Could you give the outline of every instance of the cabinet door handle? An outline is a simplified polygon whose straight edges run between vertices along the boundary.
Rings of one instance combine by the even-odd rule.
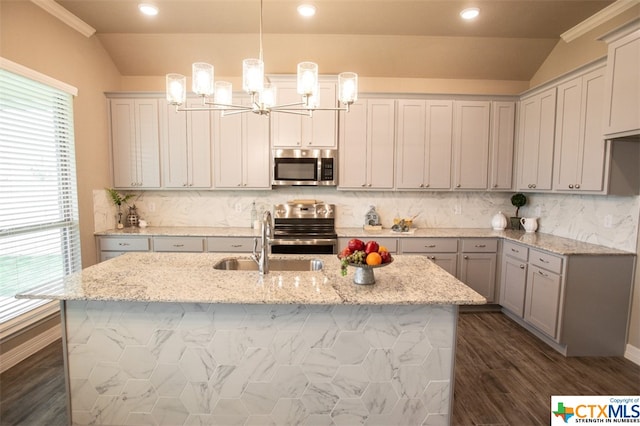
[[[544,263],[549,263],[549,261],[544,260],[546,259],[540,258],[539,259],[540,261]]]
[[[184,247],[184,244],[173,244],[173,247],[177,247],[176,248],[180,247]]]
[[[484,248],[487,246],[484,244],[476,244],[475,247],[478,248]]]
[[[434,244],[430,244],[432,245],[425,245],[426,248],[434,248],[437,246]]]
[[[520,251],[513,248],[511,248],[511,251],[516,253],[520,253],[518,252]]]
[[[121,242],[117,244],[120,246],[128,246],[131,244],[127,243],[125,243]]]
[[[548,275],[540,270],[538,270],[538,273],[543,276],[546,277],[548,277]]]
[[[233,249],[234,248],[238,248],[244,246],[241,244],[232,244]]]
[[[525,265],[522,264],[518,267],[520,267],[520,269],[525,269]]]

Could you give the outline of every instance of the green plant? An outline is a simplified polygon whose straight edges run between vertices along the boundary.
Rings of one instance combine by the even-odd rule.
[[[116,206],[120,207],[123,203],[126,204],[128,200],[134,197],[134,194],[127,194],[123,196],[114,189],[112,188],[105,188],[105,189],[108,193],[112,201]]]
[[[516,207],[516,210],[515,217],[518,217],[520,207],[526,205],[527,201],[527,199],[525,195],[521,193],[516,193],[511,197],[511,201],[512,205]]]

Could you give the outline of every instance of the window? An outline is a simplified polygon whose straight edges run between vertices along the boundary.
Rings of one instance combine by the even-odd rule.
[[[74,146],[72,94],[55,86],[7,70],[9,61],[2,60],[0,70],[0,337],[14,328],[25,326],[25,322],[34,320],[33,312],[43,312],[48,305],[56,309],[59,304],[44,300],[18,299],[14,297],[19,292],[39,286],[59,284],[66,275],[81,270]],[[31,71],[29,77],[40,74]],[[45,81],[52,80],[43,75]]]

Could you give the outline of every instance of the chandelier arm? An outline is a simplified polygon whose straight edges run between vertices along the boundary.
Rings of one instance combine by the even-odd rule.
[[[312,110],[302,109],[276,109],[278,110],[268,109],[275,113],[279,113],[295,115],[307,116],[311,117],[312,115]]]
[[[176,111],[180,112],[184,111],[186,112],[199,111],[240,111],[244,112],[252,111],[251,107],[242,106],[238,105],[224,105],[220,104],[206,103],[211,106],[197,107],[186,107],[176,106]]]
[[[282,109],[293,109],[289,108],[292,107],[301,106],[305,104],[304,102],[295,102],[293,103],[275,105],[269,108],[271,110],[277,111]],[[303,108],[299,108],[299,110],[303,110]],[[292,108],[296,110],[298,108]]]

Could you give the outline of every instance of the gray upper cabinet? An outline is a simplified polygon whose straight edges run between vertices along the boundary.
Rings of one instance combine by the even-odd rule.
[[[440,190],[451,188],[451,174],[453,135],[453,101],[399,100],[397,106],[397,124],[396,189]]]
[[[114,187],[119,188],[130,188],[134,189],[145,188],[160,188],[160,158],[158,103],[157,99],[149,98],[111,98],[109,102],[111,147]]]
[[[557,91],[557,104],[554,165],[554,191],[602,191],[603,187],[605,160],[605,141],[603,137],[601,119],[603,112],[604,90],[604,69],[600,68],[571,80],[558,86]]]
[[[214,116],[214,187],[218,189],[271,189],[271,169],[269,135],[269,121],[268,117],[251,113],[234,114],[223,116],[217,112]],[[248,98],[242,98],[242,102],[249,103]]]
[[[394,137],[395,103],[394,99],[361,99],[350,107],[350,112],[340,112],[341,120],[339,142],[339,188],[344,189],[392,189],[394,185],[394,162],[395,142]]]
[[[196,188],[208,188],[212,187],[211,170],[211,113],[207,111],[196,111],[192,112],[176,111],[175,106],[171,105],[165,100],[160,100],[161,131],[162,185],[165,188],[179,189]],[[190,99],[186,101],[189,108],[202,105],[201,99]]]
[[[489,151],[490,101],[454,101],[454,108],[453,154],[454,176],[454,189],[461,190],[487,190],[488,182]]]
[[[637,19],[602,38],[609,43],[606,74],[605,97],[605,113],[604,132],[607,137],[625,136],[640,133],[640,19]]]
[[[273,112],[271,114],[271,132],[272,144],[274,148],[303,148],[307,149],[318,148],[337,148],[338,111],[332,110],[318,110],[313,112],[312,116]],[[290,104],[301,102],[301,97],[297,92],[296,82],[277,82],[277,105]],[[320,108],[335,108],[337,100],[336,95],[336,84],[332,82],[324,82],[320,81]]]
[[[534,95],[525,98],[520,101],[518,141],[518,171],[517,188],[522,191],[533,190],[552,190],[552,184],[554,144],[556,101],[556,88],[552,87]]]

